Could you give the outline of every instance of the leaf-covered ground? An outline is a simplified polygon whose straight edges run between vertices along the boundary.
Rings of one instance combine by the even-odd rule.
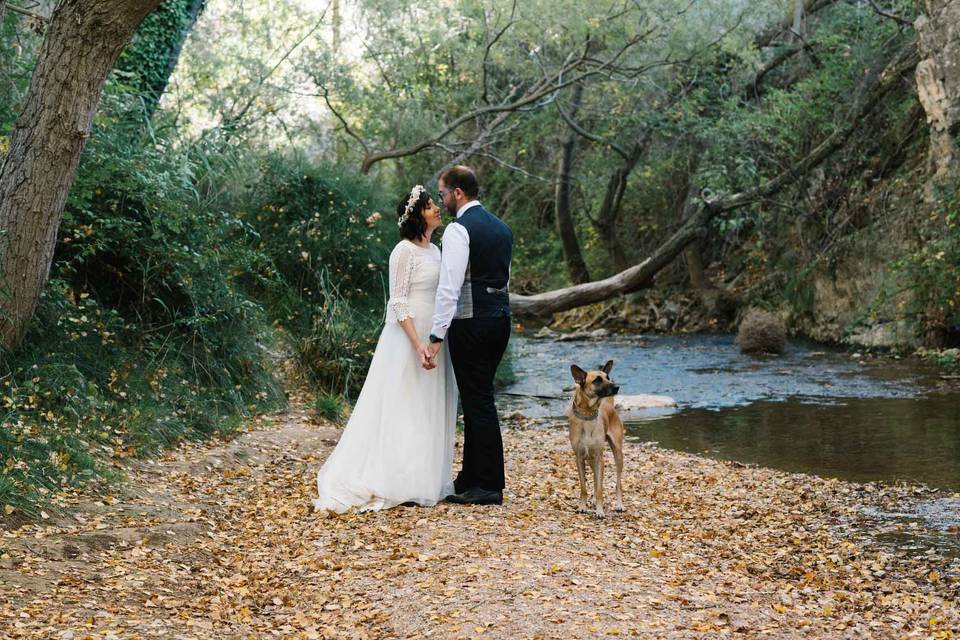
[[[339,430],[310,416],[301,400],[284,414],[252,422],[248,431],[230,442],[185,445],[161,460],[134,467],[121,495],[96,500],[64,497],[65,512],[2,533],[0,559],[0,634],[13,638],[340,638],[591,638],[616,635],[672,638],[736,636],[851,638],[953,637],[959,627],[957,567],[926,557],[905,557],[869,544],[855,533],[864,506],[909,500],[912,489],[852,484],[715,461],[635,444],[627,446],[624,514],[611,514],[604,522],[575,512],[577,483],[565,433],[515,419],[504,433],[508,470],[506,501],[502,507],[439,506],[324,518],[311,511],[315,472],[336,441]]]

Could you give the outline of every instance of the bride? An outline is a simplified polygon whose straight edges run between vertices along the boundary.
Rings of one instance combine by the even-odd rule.
[[[367,376],[352,413],[338,443],[317,475],[319,497],[312,501],[316,509],[341,513],[355,507],[362,511],[377,510],[407,503],[432,506],[453,492],[452,463],[457,401],[457,388],[446,348],[438,355],[430,371],[421,366],[421,355],[430,332],[440,268],[440,250],[429,241],[434,230],[441,226],[441,212],[421,185],[417,185],[396,207],[401,240],[392,251],[389,262],[389,296],[385,322]]]

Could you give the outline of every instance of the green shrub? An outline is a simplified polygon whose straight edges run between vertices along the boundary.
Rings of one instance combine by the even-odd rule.
[[[909,298],[901,304],[901,311],[920,331],[928,333],[939,333],[960,325],[960,192],[955,188],[940,191],[936,210],[917,226],[919,248],[911,254],[893,262],[891,280],[894,284],[888,284],[882,302],[905,290],[910,292]]]
[[[327,392],[318,394],[315,399],[313,406],[318,415],[334,423],[340,423],[346,411],[346,402],[344,398],[337,394]]]
[[[960,349],[954,348],[949,349],[921,349],[916,353],[926,360],[940,367],[949,374],[955,375],[960,374]]]
[[[234,428],[241,417],[279,405],[284,399],[263,355],[274,339],[267,315],[230,277],[269,260],[254,250],[252,231],[224,210],[219,192],[209,186],[229,179],[230,164],[204,162],[203,149],[179,148],[173,139],[144,126],[125,103],[131,96],[108,92],[65,208],[49,282],[23,342],[16,350],[0,354],[0,404],[5,424],[0,436],[0,493],[5,504],[30,512],[60,487],[114,478],[113,463],[128,456],[148,454],[185,438],[201,437]]]
[[[379,213],[393,207],[377,196],[371,183],[331,169],[313,166],[302,159],[273,153],[262,160],[254,172],[247,176],[243,196],[232,203],[238,219],[255,235],[251,249],[267,259],[259,268],[236,274],[252,297],[264,305],[291,350],[320,389],[349,396],[360,389],[383,318],[388,282],[387,263],[390,250],[398,239],[392,215]]]

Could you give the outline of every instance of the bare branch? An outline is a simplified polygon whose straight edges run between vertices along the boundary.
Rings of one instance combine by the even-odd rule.
[[[619,155],[625,160],[629,160],[629,154],[624,148],[614,142],[605,140],[598,135],[588,132],[570,116],[565,112],[559,102],[556,102],[557,109],[562,118],[574,132],[583,137],[602,146],[607,146]]]
[[[374,52],[365,41],[362,43],[368,54],[377,67],[381,77],[391,92],[396,93],[396,89],[393,83],[387,74],[381,63],[377,53]]]
[[[529,172],[521,167],[511,164],[501,158],[490,152],[475,149],[468,156],[464,156],[464,158],[472,156],[479,156],[488,158],[499,164],[528,178],[543,182],[551,182],[552,178],[547,178],[533,174]],[[451,154],[456,153],[453,149],[441,143],[437,143],[435,146]],[[455,163],[447,163],[445,169],[452,167]],[[435,178],[435,180],[444,172],[440,171]],[[463,152],[459,155],[463,156]]]
[[[759,85],[765,76],[805,48],[802,44],[797,46],[787,47],[778,52],[762,67],[757,72],[747,85],[747,96],[759,97]]]
[[[556,84],[542,80],[536,83],[516,101],[505,101],[499,105],[483,107],[467,113],[454,120],[442,131],[427,139],[407,147],[368,154],[363,161],[361,169],[363,173],[367,174],[374,164],[387,159],[411,156],[442,141],[445,137],[466,123],[488,114],[504,112],[516,112],[566,87],[598,74],[615,63],[626,51],[638,42],[638,38],[631,38],[615,55],[598,67],[584,71],[570,80],[561,79],[566,72],[578,68],[583,62],[583,57],[579,58],[560,69],[555,76]]]
[[[787,16],[784,20],[770,28],[763,31],[754,39],[754,45],[759,49],[767,47],[781,34],[787,32],[792,32],[793,16]],[[804,14],[808,17],[837,2],[837,0],[807,0],[804,5],[803,10]]]
[[[231,129],[235,128],[240,121],[244,118],[259,96],[259,91],[276,71],[300,46],[304,42],[324,24],[326,12],[331,5],[328,3],[315,25],[290,47],[265,74],[260,77],[257,81],[248,83],[247,87],[255,83],[257,87],[239,112],[232,116],[228,116],[219,127],[227,131],[227,137],[229,137]]]
[[[5,8],[10,11],[41,22],[46,22],[50,20],[50,16],[46,16],[38,13],[33,12],[15,5],[7,4],[6,3]]]
[[[875,13],[876,13],[882,17],[893,20],[902,26],[912,27],[913,25],[910,21],[901,17],[890,10],[879,7],[875,0],[867,0],[868,3]]]
[[[351,129],[349,125],[341,114],[333,105],[330,100],[328,88],[324,84],[318,83],[323,92],[321,96],[324,100],[327,107],[331,112],[340,122],[346,134],[353,138],[360,144],[363,149],[365,154],[369,153],[369,148],[363,139]]]
[[[453,159],[444,165],[436,174],[437,179],[448,169],[458,164],[462,164],[464,161],[478,152],[492,135],[510,116],[512,112],[505,111],[496,116],[473,141],[467,149],[455,155]]]
[[[500,39],[512,25],[516,23],[514,19],[517,4],[517,0],[513,0],[510,14],[510,18],[508,22],[488,43],[485,49],[482,65],[483,77],[482,83],[483,89],[481,99],[485,104],[489,104],[488,93],[488,61],[491,49]]]

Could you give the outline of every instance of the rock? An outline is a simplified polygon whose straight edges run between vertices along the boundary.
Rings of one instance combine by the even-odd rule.
[[[915,334],[906,321],[876,323],[870,326],[857,328],[844,341],[857,347],[875,348],[895,348],[903,346],[917,346],[918,342]]]
[[[642,394],[640,395],[619,395],[615,397],[615,407],[621,411],[628,411],[655,408],[674,407],[678,403],[672,398],[667,396],[657,395]]]
[[[553,330],[548,327],[544,326],[531,337],[538,339],[557,339],[561,334]]]
[[[592,331],[578,331],[566,334],[557,334],[556,341],[560,342],[589,340],[599,340],[604,339],[610,336],[610,331],[604,328],[600,328]]]
[[[960,161],[956,136],[960,121],[960,65],[956,64],[960,56],[960,0],[925,0],[924,13],[916,20],[915,25],[919,38],[918,48],[922,58],[916,68],[915,74],[919,100],[925,111],[929,128],[929,147],[928,154],[929,172],[936,183],[946,183],[957,174]],[[928,188],[928,200],[934,196],[934,191]]]
[[[704,289],[700,291],[700,300],[707,317],[716,319],[726,323],[733,321],[740,307],[741,303],[740,297],[733,291],[720,287],[714,287],[712,288]]]
[[[750,309],[741,321],[736,341],[743,353],[754,354],[781,354],[784,350],[786,342],[786,331],[782,318],[772,313],[758,309]]]

